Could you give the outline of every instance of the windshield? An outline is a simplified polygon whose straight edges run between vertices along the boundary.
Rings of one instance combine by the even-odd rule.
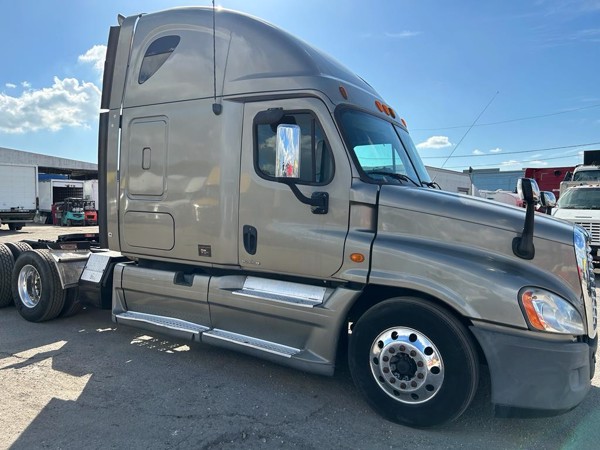
[[[578,171],[574,173],[572,181],[600,181],[600,170],[585,170],[581,171]]]
[[[581,189],[571,189],[561,196],[557,204],[557,208],[568,209],[600,209],[600,188],[585,188]]]
[[[354,154],[355,158],[363,172],[372,179],[379,182],[402,183],[410,183],[420,185],[431,181],[411,139],[406,131],[384,120],[363,112],[349,109],[345,109],[339,115],[346,143]]]

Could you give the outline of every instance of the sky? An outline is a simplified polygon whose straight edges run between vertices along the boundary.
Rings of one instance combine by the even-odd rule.
[[[216,5],[254,15],[284,29],[334,57],[370,83],[386,102],[406,120],[410,133],[426,165],[454,170],[494,168],[516,170],[527,167],[564,167],[582,163],[582,151],[600,149],[600,0],[374,0],[368,1],[346,0],[217,0]],[[101,74],[109,27],[117,24],[117,14],[130,15],[189,5],[209,5],[211,1],[115,0],[5,0],[0,3],[0,147],[4,147],[91,162],[97,162],[97,130],[101,88]]]

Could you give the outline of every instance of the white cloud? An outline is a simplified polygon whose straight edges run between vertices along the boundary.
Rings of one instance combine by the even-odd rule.
[[[86,127],[88,123],[98,115],[101,92],[98,87],[89,82],[82,82],[73,78],[60,79],[55,76],[53,86],[37,90],[29,89],[16,98],[0,92],[0,133],[19,134],[33,131],[44,130],[58,131],[65,127]]]
[[[446,136],[431,136],[425,141],[416,145],[417,149],[437,149],[449,147],[453,145],[453,144],[449,142],[449,138]]]
[[[13,89],[17,87],[15,84],[11,83],[7,83],[6,82],[5,87]]]
[[[95,45],[85,53],[77,58],[80,63],[91,63],[98,72],[102,73],[104,68],[104,64],[107,46],[103,45]]]
[[[477,155],[482,155],[485,153],[478,149],[474,149],[476,150],[473,150],[472,154]]]
[[[538,165],[547,166],[548,164],[548,162],[539,160],[532,160],[527,162],[529,163],[527,164],[532,165]]]
[[[403,31],[394,33],[388,32],[385,33],[385,36],[389,38],[400,38],[400,39],[413,37],[421,34],[421,32],[417,32],[405,30]]]
[[[23,81],[22,83],[21,81],[21,86],[26,89],[27,89],[31,88],[31,84],[27,81]]]
[[[520,162],[515,160],[508,160],[510,161],[505,161],[500,164],[503,166],[507,166],[520,165]]]
[[[490,153],[495,154],[493,153],[498,153],[502,152],[502,149],[500,148],[494,148],[496,149],[492,149],[491,148]]]

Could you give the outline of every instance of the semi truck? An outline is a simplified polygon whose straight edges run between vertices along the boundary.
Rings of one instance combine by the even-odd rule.
[[[0,164],[0,225],[7,224],[10,230],[14,231],[21,230],[27,223],[31,223],[35,217],[37,210],[38,193],[37,166],[33,165],[11,164],[3,164]]]
[[[66,236],[53,243],[22,243],[0,250],[4,262],[0,276],[0,301],[14,301],[20,315],[34,323],[73,313],[80,302],[110,309],[113,322],[242,352],[315,374],[330,375],[346,357],[355,386],[372,408],[390,421],[417,427],[433,426],[458,418],[471,403],[483,371],[490,372],[492,402],[498,415],[558,414],[579,405],[590,389],[597,346],[595,280],[592,268],[588,235],[578,226],[533,213],[538,194],[535,183],[523,178],[518,189],[528,208],[522,209],[435,189],[400,115],[364,80],[327,55],[269,23],[234,11],[194,7],[119,18],[119,24],[110,29],[103,83],[99,133],[99,235],[88,243],[79,236]]]

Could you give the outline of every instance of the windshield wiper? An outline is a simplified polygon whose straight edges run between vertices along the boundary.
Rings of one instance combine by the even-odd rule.
[[[435,181],[427,182],[422,181],[421,184],[430,188],[436,188],[440,190],[442,190],[441,186],[436,182]]]
[[[391,172],[383,170],[373,170],[365,172],[369,175],[376,174],[374,175],[379,175],[388,176],[394,179],[401,181],[405,181],[413,183],[416,186],[421,187],[421,186],[409,177],[406,175],[399,173]]]

